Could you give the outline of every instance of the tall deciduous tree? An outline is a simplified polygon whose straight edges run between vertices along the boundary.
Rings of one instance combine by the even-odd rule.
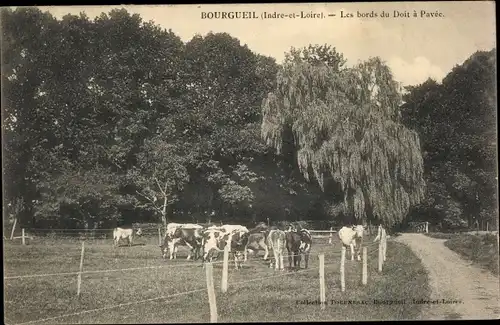
[[[419,203],[424,195],[423,163],[418,134],[400,124],[399,107],[401,100],[397,84],[392,78],[390,70],[376,57],[351,68],[336,69],[325,64],[296,61],[285,63],[277,78],[277,90],[269,94],[263,105],[262,137],[280,153],[286,141],[291,145],[298,167],[307,180],[313,174],[322,189],[339,196],[345,212],[353,215],[357,221],[366,220],[367,216],[391,225],[404,219],[411,206]]]
[[[424,153],[425,176],[429,184],[430,194],[421,207],[422,215],[429,216],[429,221],[442,224],[443,228],[451,229],[455,228],[476,227],[476,222],[490,222],[490,225],[497,222],[496,193],[497,184],[496,155],[496,83],[495,79],[496,49],[487,52],[481,51],[475,53],[461,65],[456,66],[443,80],[441,85],[431,79],[419,85],[407,87],[408,92],[404,97],[405,103],[402,107],[403,123],[420,134]]]

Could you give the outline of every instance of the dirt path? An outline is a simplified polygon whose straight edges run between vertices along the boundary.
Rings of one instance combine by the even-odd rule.
[[[440,299],[463,301],[458,304],[426,304],[420,319],[432,320],[437,319],[496,319],[500,318],[499,293],[499,278],[461,258],[458,254],[444,246],[445,239],[434,239],[421,234],[403,234],[395,238],[395,240],[408,245],[422,261],[429,273],[431,290],[431,300]]]

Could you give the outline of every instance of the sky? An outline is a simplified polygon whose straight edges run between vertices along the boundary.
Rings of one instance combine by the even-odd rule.
[[[300,47],[312,44],[330,44],[345,56],[348,66],[378,55],[391,69],[395,79],[405,85],[413,85],[421,83],[430,77],[440,82],[453,67],[461,64],[476,51],[483,50],[488,51],[496,47],[495,5],[493,1],[458,1],[456,2],[412,2],[279,4],[172,5],[150,6],[143,5],[131,6],[74,6],[38,7],[43,11],[48,11],[59,19],[68,14],[78,14],[83,11],[92,19],[104,12],[108,12],[114,8],[125,8],[131,13],[138,13],[144,21],[152,21],[164,28],[170,29],[184,41],[188,41],[196,34],[204,35],[210,32],[226,32],[237,38],[254,52],[273,57],[280,63],[291,47]],[[323,13],[324,19],[291,18],[263,19],[202,19],[202,12],[253,11],[260,17],[263,12],[271,13],[275,12],[287,14],[304,12]],[[420,17],[422,10],[431,13],[440,12],[444,17]],[[376,13],[378,17],[358,17],[358,13]],[[394,17],[395,10],[401,13],[408,12],[411,17]],[[389,17],[384,18],[379,17],[382,11],[388,12]],[[354,17],[342,17],[348,13],[352,13]],[[418,17],[413,17],[414,10]],[[326,16],[335,13],[334,17]]]

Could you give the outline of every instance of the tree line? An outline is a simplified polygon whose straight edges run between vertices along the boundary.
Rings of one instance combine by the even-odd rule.
[[[360,219],[397,226],[409,218],[429,219],[453,227],[482,213],[485,219],[495,206],[489,200],[496,188],[491,181],[494,153],[484,136],[488,132],[495,134],[494,122],[488,119],[495,101],[494,83],[489,78],[495,61],[486,53],[450,73],[441,86],[431,81],[408,89],[403,99],[388,67],[376,57],[353,67],[346,67],[343,55],[330,45],[314,45],[300,49],[291,48],[281,66],[272,58],[257,54],[227,33],[198,34],[185,43],[171,30],[166,30],[123,9],[110,11],[92,19],[84,15],[67,15],[60,20],[36,8],[2,9],[3,167],[5,214],[15,216],[24,226],[45,227],[107,227],[134,222],[195,222],[228,221],[247,223],[270,220],[315,220],[342,223]],[[443,124],[451,122],[447,112],[453,112],[456,121],[443,130]]]

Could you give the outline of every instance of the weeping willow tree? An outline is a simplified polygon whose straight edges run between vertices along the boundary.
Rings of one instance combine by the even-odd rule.
[[[322,63],[300,60],[296,58],[285,62],[277,77],[277,87],[263,102],[262,136],[267,143],[281,153],[285,142],[291,142],[296,163],[306,180],[315,179],[324,192],[326,182],[333,184],[334,192],[344,213],[353,216],[358,223],[370,219],[390,226],[403,221],[411,206],[420,203],[424,196],[423,162],[418,135],[401,124],[399,110],[401,95],[388,67],[376,57],[350,68],[340,68]],[[292,136],[287,140],[287,132]]]

